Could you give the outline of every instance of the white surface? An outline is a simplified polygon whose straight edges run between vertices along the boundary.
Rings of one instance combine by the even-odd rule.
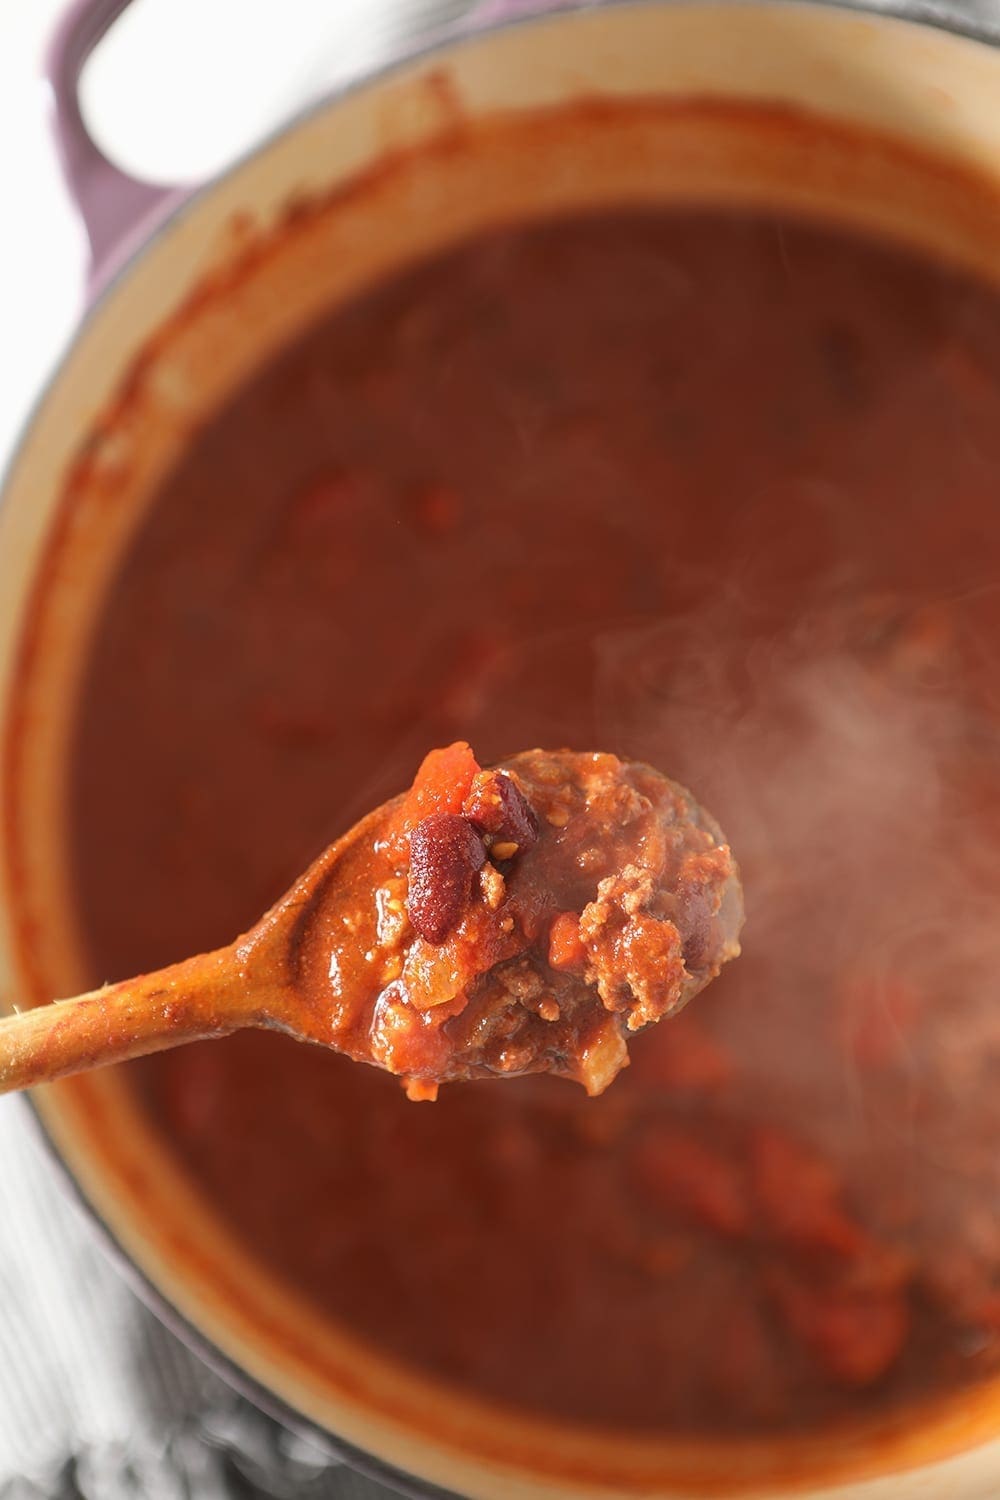
[[[5,463],[10,444],[75,316],[83,267],[84,242],[62,188],[47,127],[46,99],[40,77],[41,50],[55,14],[60,10],[59,0],[9,0],[0,7],[0,198],[4,231],[0,239],[0,463]]]
[[[296,110],[340,80],[373,65],[399,39],[463,13],[469,0],[135,0],[87,65],[83,85],[84,109],[101,144],[134,174],[162,181],[195,181],[221,168]],[[47,95],[41,79],[42,54],[50,31],[67,0],[0,0],[0,198],[4,233],[0,238],[0,464],[78,315],[86,246],[57,169],[49,128]]]

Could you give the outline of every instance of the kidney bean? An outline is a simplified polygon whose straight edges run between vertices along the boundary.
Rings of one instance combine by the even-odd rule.
[[[527,851],[537,842],[539,825],[536,815],[520,788],[511,776],[499,771],[481,771],[475,776],[463,806],[463,813],[475,827],[492,838],[498,858],[509,858]]]
[[[454,813],[435,813],[426,817],[414,827],[409,836],[410,860],[407,910],[414,929],[429,942],[440,945],[458,923],[471,900],[474,877],[485,862],[486,854],[483,842],[466,819]]]

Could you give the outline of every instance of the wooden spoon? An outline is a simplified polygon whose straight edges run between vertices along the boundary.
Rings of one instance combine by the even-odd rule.
[[[429,754],[410,791],[371,812],[330,846],[253,928],[228,947],[0,1021],[0,1093],[192,1041],[221,1037],[246,1027],[269,1028],[399,1073],[413,1098],[433,1098],[442,1081],[547,1071],[574,1078],[598,1094],[627,1062],[626,1035],[679,1008],[739,952],[743,900],[736,868],[719,828],[686,791],[647,766],[599,753],[529,751],[484,772],[463,743]]]

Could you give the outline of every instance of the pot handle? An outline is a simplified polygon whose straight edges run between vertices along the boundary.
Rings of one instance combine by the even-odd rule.
[[[130,0],[72,0],[54,31],[45,58],[44,72],[50,95],[56,145],[66,185],[86,229],[90,250],[90,265],[87,279],[88,293],[93,293],[109,276],[143,228],[187,194],[188,189],[140,181],[117,168],[100,150],[85,125],[79,102],[79,80],[86,59],[119,15],[125,10]]]

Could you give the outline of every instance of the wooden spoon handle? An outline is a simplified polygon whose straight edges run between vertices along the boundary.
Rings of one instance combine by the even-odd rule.
[[[0,1093],[26,1088],[93,1067],[118,1062],[191,1041],[224,1036],[260,1020],[247,1006],[247,996],[240,993],[241,970],[232,950],[227,948],[70,999],[56,1002],[0,1020]]]

